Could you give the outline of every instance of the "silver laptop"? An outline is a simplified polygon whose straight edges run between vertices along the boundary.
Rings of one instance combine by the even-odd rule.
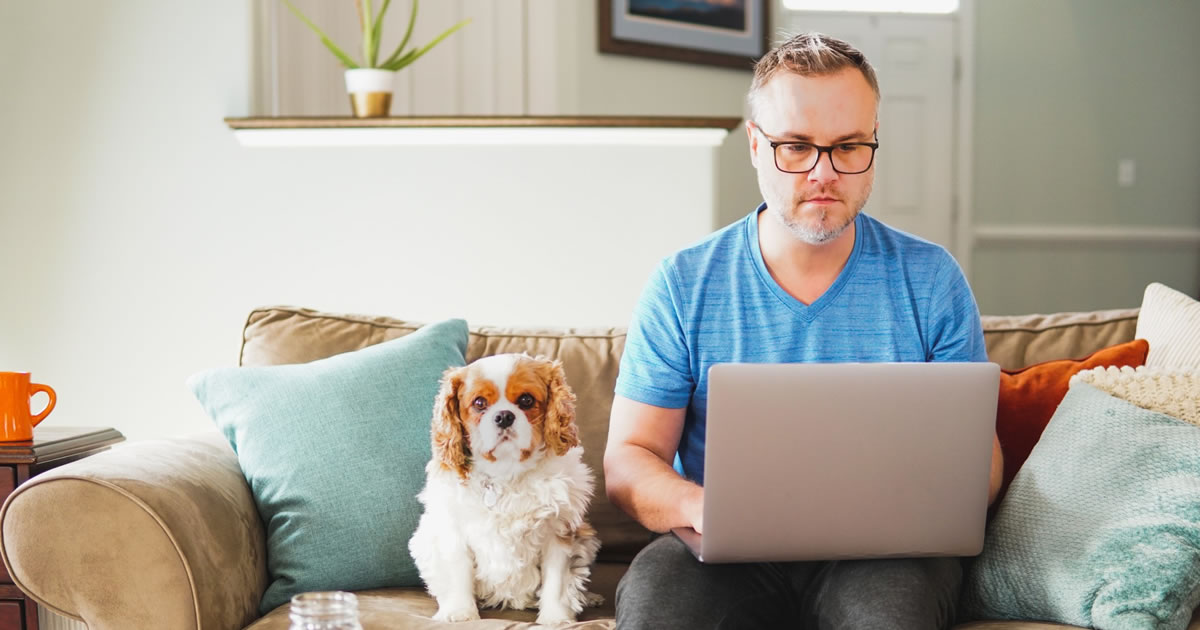
[[[995,363],[845,363],[841,364],[718,364],[710,367],[706,440],[703,536],[688,528],[673,531],[703,562],[788,561],[857,558],[977,555],[982,551],[1000,370]]]

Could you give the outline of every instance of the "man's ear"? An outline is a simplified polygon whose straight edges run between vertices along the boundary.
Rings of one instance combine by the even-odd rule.
[[[755,129],[753,121],[746,120],[745,124],[745,128],[748,136],[750,152],[750,159],[753,166],[757,169],[758,166],[757,161],[758,161],[757,154],[759,136],[754,133]]]

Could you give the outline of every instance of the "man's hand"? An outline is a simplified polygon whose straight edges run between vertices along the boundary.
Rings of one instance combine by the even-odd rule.
[[[698,486],[693,485],[694,491],[691,496],[686,496],[683,503],[684,507],[684,511],[690,521],[692,529],[702,534],[703,522],[703,509],[704,497],[703,488]]]
[[[994,436],[993,448],[991,461],[990,480],[989,486],[988,505],[992,505],[996,499],[1002,486],[1004,469],[1003,454],[998,436]]]
[[[681,438],[685,417],[685,408],[667,409],[638,402],[615,395],[610,419],[608,440],[604,460],[605,485],[608,499],[653,532],[666,532],[673,528],[689,526],[699,531],[702,526],[703,488],[680,477],[671,466]]]

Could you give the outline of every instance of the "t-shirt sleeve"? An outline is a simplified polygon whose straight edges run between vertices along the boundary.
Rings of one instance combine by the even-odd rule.
[[[976,301],[964,275],[957,262],[947,253],[934,279],[928,328],[930,341],[927,360],[935,362],[984,362],[988,360],[979,311]]]
[[[690,355],[681,320],[681,300],[670,260],[664,260],[650,277],[635,308],[628,331],[615,389],[615,394],[643,403],[665,408],[677,409],[687,406],[695,386],[690,366]]]

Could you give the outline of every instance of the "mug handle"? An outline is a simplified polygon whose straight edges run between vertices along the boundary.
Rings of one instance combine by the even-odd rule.
[[[31,426],[35,426],[48,416],[55,406],[56,402],[56,393],[50,386],[42,384],[31,384],[29,389],[31,397],[38,392],[43,392],[48,395],[49,401],[44,409],[38,415],[31,417]]]

